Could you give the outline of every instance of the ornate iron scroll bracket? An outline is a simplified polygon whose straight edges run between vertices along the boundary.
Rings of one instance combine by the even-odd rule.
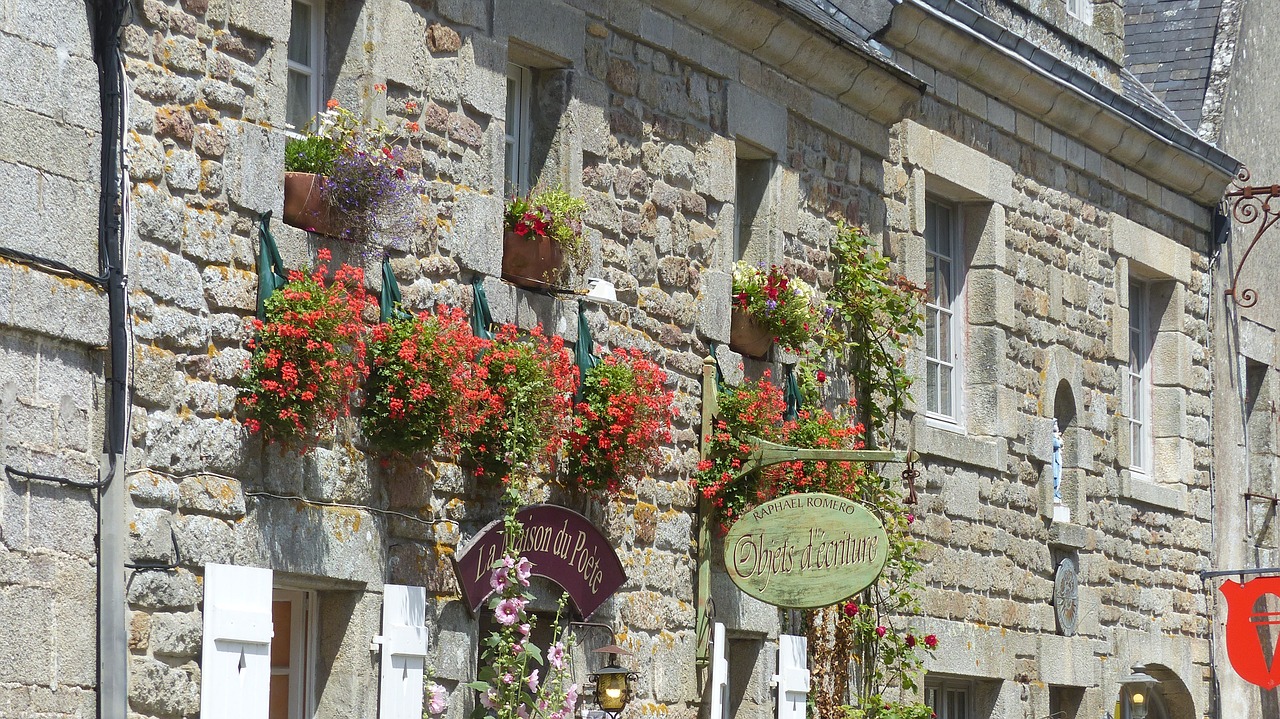
[[[755,437],[747,437],[743,440],[752,447],[736,477],[741,477],[753,471],[784,462],[807,461],[907,462],[916,460],[916,453],[875,449],[849,450],[797,448],[771,442]],[[712,506],[708,499],[702,496],[699,500],[696,553],[697,595],[695,634],[696,646],[696,666],[699,672],[699,687],[705,686],[704,672],[710,664],[710,634],[713,609],[711,594],[711,520]],[[718,413],[718,395],[714,358],[708,357],[704,362],[702,376],[702,439],[699,456],[704,459],[709,455],[709,439]]]
[[[1242,308],[1248,308],[1257,304],[1258,298],[1257,292],[1252,288],[1239,289],[1239,278],[1245,264],[1254,248],[1262,237],[1280,218],[1280,207],[1272,203],[1280,198],[1280,185],[1248,185],[1251,175],[1246,167],[1241,166],[1232,185],[1233,189],[1224,194],[1222,211],[1244,226],[1257,223],[1258,228],[1234,271],[1231,287],[1223,292]]]

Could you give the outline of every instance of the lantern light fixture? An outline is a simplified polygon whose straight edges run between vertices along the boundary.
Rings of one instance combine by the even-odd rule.
[[[614,643],[595,650],[594,653],[606,654],[608,658],[606,665],[589,677],[594,684],[594,694],[597,705],[610,717],[614,719],[619,716],[631,698],[633,690],[633,683],[639,677],[636,673],[618,664],[619,655],[628,655],[632,654]]]
[[[1132,673],[1119,678],[1118,683],[1128,691],[1129,710],[1128,719],[1147,719],[1149,710],[1149,698],[1152,688],[1158,681],[1146,672],[1145,665],[1136,665],[1131,668]]]

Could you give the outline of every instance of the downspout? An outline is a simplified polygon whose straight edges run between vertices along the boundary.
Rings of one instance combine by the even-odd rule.
[[[126,719],[128,704],[128,640],[125,595],[125,541],[127,485],[123,482],[128,409],[127,383],[127,315],[123,266],[120,203],[120,154],[123,114],[123,81],[119,35],[129,0],[91,0],[94,59],[98,67],[101,116],[99,232],[100,263],[109,303],[108,349],[109,361],[106,392],[107,416],[99,495],[98,618],[97,667],[98,689],[97,716],[101,719]]]

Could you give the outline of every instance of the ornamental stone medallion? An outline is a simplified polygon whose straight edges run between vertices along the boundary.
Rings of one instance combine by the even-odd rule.
[[[1078,596],[1078,571],[1076,560],[1071,557],[1065,557],[1058,565],[1055,576],[1053,599],[1059,634],[1066,636],[1074,636],[1077,630],[1079,601]]]

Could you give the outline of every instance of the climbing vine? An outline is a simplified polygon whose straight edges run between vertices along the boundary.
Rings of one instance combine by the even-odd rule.
[[[861,417],[874,431],[879,439],[887,439],[888,423],[905,409],[913,378],[906,368],[906,351],[922,330],[923,316],[920,308],[925,290],[893,269],[888,259],[875,246],[872,240],[858,228],[840,224],[832,244],[835,270],[833,284],[825,299],[834,310],[834,320],[825,335],[825,348],[832,352],[838,364],[847,368],[859,402]]]

